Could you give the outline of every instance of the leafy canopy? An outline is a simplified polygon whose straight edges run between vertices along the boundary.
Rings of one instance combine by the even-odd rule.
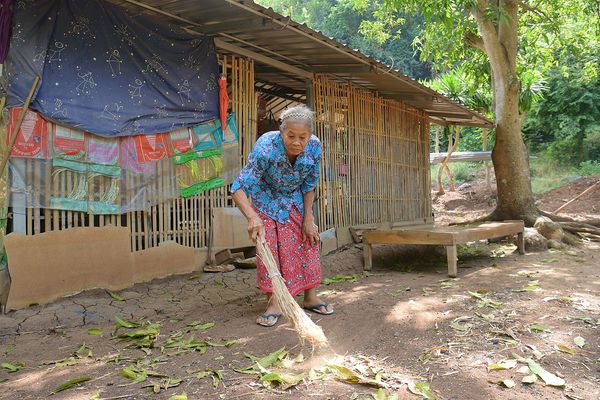
[[[412,44],[420,29],[422,19],[411,15],[407,17],[398,12],[388,13],[378,7],[375,3],[360,10],[356,9],[353,2],[349,0],[257,0],[258,3],[266,7],[270,7],[280,14],[290,16],[295,22],[307,24],[310,28],[321,32],[328,37],[332,37],[350,47],[359,51],[401,71],[414,79],[429,79],[431,75],[431,66],[428,62],[424,61],[416,48]]]

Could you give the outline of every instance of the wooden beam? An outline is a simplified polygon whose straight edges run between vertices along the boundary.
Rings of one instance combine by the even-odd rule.
[[[416,92],[408,93],[381,92],[378,92],[383,96],[394,100],[406,102],[407,101],[418,101],[424,104],[431,105],[433,101],[433,97],[429,95],[421,93],[414,93]]]
[[[296,102],[303,102],[304,99],[301,97],[293,97],[295,96],[289,94],[284,91],[279,91],[271,89],[257,87],[254,89],[258,92],[263,93],[280,98],[281,98]]]
[[[424,111],[429,115],[446,117],[451,118],[460,118],[469,119],[469,121],[472,117],[472,114],[469,114],[458,111],[439,111],[431,109],[425,109]]]
[[[447,162],[487,161],[491,160],[491,151],[479,151],[477,152],[453,152]],[[430,164],[439,164],[447,157],[447,153],[441,152],[437,152],[435,153],[430,153]]]
[[[316,73],[327,73],[343,75],[345,74],[360,73],[364,73],[373,72],[374,70],[371,66],[362,64],[341,64],[339,65],[312,65],[310,69]]]
[[[265,18],[261,19],[251,18],[239,18],[241,19],[223,21],[215,23],[203,24],[199,27],[197,29],[203,33],[208,34],[235,33],[239,33],[252,31],[259,27],[264,27],[266,20]]]
[[[485,127],[489,128],[494,126],[486,120],[466,119],[452,117],[450,118],[443,118],[447,125],[471,126],[474,127]]]
[[[254,60],[274,67],[279,69],[302,77],[308,79],[312,79],[314,75],[313,73],[309,72],[293,66],[274,59],[258,53],[235,45],[224,41],[218,38],[213,39],[217,48],[231,52],[238,55],[250,58]]]

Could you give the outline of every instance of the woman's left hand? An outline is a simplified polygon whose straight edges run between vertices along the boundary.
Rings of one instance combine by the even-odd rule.
[[[303,222],[302,233],[303,239],[303,243],[307,241],[309,242],[311,246],[315,245],[315,244],[319,243],[320,239],[319,231],[317,226],[315,223],[313,218],[305,218]]]

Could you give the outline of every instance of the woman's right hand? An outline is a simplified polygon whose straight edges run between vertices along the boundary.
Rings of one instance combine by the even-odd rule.
[[[251,240],[255,243],[259,240],[264,241],[265,239],[265,230],[263,222],[261,218],[257,215],[252,217],[248,221],[248,233]]]

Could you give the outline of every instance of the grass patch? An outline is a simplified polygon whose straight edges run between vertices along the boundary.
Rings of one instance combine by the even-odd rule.
[[[483,169],[483,162],[459,162],[455,163],[449,163],[448,165],[454,176],[455,185],[460,185],[463,183],[471,181],[474,179],[478,171]],[[431,178],[432,182],[437,182],[437,177],[438,171],[441,165],[437,164],[431,166]],[[448,179],[447,174],[444,173],[442,177],[442,181],[444,185],[448,185]]]
[[[573,167],[567,167],[559,165],[559,163],[542,155],[540,158],[531,160],[531,177],[532,189],[535,194],[540,194],[548,192],[572,182],[574,176],[578,176],[577,169]]]
[[[531,168],[531,177],[532,189],[535,194],[542,194],[573,182],[576,177],[587,176],[600,176],[600,162],[590,160],[580,163],[579,166],[569,166],[561,165],[557,160],[552,158],[546,153],[541,153],[538,158],[531,160],[530,166]]]
[[[546,153],[540,153],[537,158],[530,161],[532,190],[536,194],[542,194],[574,182],[576,177],[587,176],[600,176],[600,162],[590,160],[582,162],[579,166],[565,166],[561,164]],[[458,186],[466,182],[472,181],[476,176],[478,172],[484,169],[484,162],[458,162],[448,164],[450,169],[454,175],[455,185]],[[437,164],[430,167],[431,177],[432,184],[436,184],[438,171],[441,165]],[[442,180],[444,186],[448,186],[448,179],[447,174],[443,173]]]
[[[583,176],[600,176],[600,162],[596,161],[589,160],[581,163],[578,170],[579,174]]]
[[[475,245],[463,244],[458,244],[457,247],[458,257],[461,258],[473,258],[485,256],[485,254],[483,250],[479,247]]]

